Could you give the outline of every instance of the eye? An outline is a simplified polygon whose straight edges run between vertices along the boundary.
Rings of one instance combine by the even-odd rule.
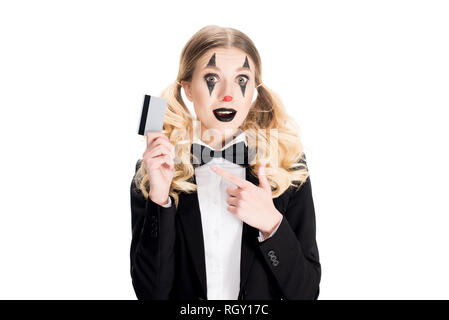
[[[244,85],[249,81],[249,77],[245,75],[240,75],[238,79],[240,85]]]
[[[217,77],[217,75],[212,73],[209,73],[204,76],[204,79],[208,82],[216,83],[218,81]],[[213,80],[216,79],[217,79],[217,80]]]

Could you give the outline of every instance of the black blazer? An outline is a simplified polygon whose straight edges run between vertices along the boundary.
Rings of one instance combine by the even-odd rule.
[[[201,218],[197,193],[179,193],[179,205],[176,210],[172,197],[172,207],[165,208],[144,197],[140,190],[131,182],[132,239],[130,252],[131,264],[130,269],[133,287],[138,299],[203,300],[207,299],[206,272]],[[240,290],[237,300],[263,300],[318,299],[321,268],[315,235],[316,231],[314,206],[310,178],[298,189],[291,186],[282,194],[273,200],[275,206],[283,215],[282,222],[273,236],[261,242],[257,239],[259,230],[243,222],[241,255]],[[258,186],[259,182],[247,167],[245,178]],[[136,162],[136,172],[142,163],[142,158]],[[192,182],[197,183],[194,174]]]

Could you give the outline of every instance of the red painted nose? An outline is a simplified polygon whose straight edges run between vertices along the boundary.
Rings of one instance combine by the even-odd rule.
[[[227,102],[232,101],[232,97],[230,96],[225,96],[224,98],[224,102],[225,101]]]

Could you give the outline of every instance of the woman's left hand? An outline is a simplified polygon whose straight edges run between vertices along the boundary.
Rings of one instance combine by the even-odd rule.
[[[277,210],[273,203],[271,187],[265,175],[265,163],[259,167],[258,175],[259,181],[259,187],[254,184],[216,166],[209,166],[213,171],[228,181],[236,185],[238,187],[228,187],[226,190],[229,196],[227,203],[229,204],[228,211],[234,214],[241,220],[259,230],[266,236],[270,234],[277,227],[283,215]]]

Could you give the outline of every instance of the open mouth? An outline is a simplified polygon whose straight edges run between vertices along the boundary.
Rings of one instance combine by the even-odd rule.
[[[235,116],[237,112],[237,111],[231,108],[219,108],[214,110],[213,111],[213,112],[215,116],[219,121],[226,122],[232,121]]]

